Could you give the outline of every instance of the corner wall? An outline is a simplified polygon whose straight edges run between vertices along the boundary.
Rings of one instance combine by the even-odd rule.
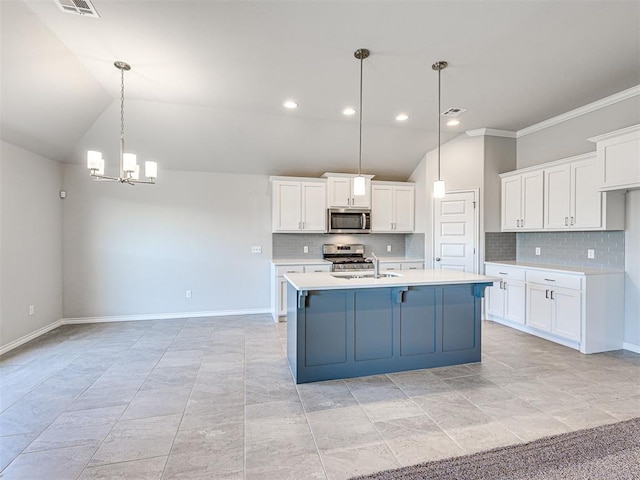
[[[0,271],[0,349],[55,326],[62,317],[62,201],[58,196],[62,179],[62,170],[59,163],[5,142],[0,141],[0,258],[2,267]],[[34,315],[29,314],[29,305],[34,305]]]

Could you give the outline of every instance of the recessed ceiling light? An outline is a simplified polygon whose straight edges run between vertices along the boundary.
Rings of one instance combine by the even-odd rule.
[[[460,121],[456,119],[452,119],[447,122],[447,126],[456,126],[460,124]]]
[[[396,120],[399,121],[404,121],[408,119],[410,117],[406,114],[402,113],[396,116]]]
[[[356,111],[355,109],[351,107],[346,107],[342,112],[343,114],[348,116],[353,115],[357,112]]]
[[[300,105],[296,102],[291,100],[289,100],[283,103],[284,107],[288,109],[294,109],[298,107]]]

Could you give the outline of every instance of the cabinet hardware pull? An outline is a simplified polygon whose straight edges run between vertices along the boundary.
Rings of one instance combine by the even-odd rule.
[[[549,290],[547,290],[549,289],[545,290],[545,298],[547,298],[548,300],[549,296]]]
[[[554,292],[552,289],[551,292],[550,298],[553,300],[554,298]]]
[[[568,226],[568,217],[565,217],[565,226]]]
[[[523,227],[524,227],[524,223],[525,223],[524,219],[521,219],[520,222],[520,226]]]
[[[506,272],[498,272],[499,274],[504,275],[508,275],[508,273]]]
[[[553,282],[557,281],[554,279],[544,278],[545,281]]]
[[[520,225],[520,221],[521,220],[517,219],[516,224],[516,225],[519,229]]]
[[[573,215],[571,218],[571,223],[569,224],[574,225],[575,223],[575,221]]]

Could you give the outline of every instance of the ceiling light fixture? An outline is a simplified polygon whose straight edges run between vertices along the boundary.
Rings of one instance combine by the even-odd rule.
[[[121,71],[121,87],[120,116],[121,124],[120,147],[120,169],[118,177],[110,176],[104,174],[105,170],[104,160],[101,152],[92,150],[87,152],[87,165],[90,171],[90,175],[98,181],[115,181],[132,185],[137,183],[154,184],[157,177],[157,162],[145,161],[145,176],[150,180],[139,180],[139,167],[136,162],[136,155],[132,153],[124,153],[124,72],[131,69],[130,65],[121,61],[116,61],[113,65]]]
[[[396,116],[396,120],[399,121],[405,121],[410,117],[406,114],[402,113]]]
[[[363,81],[363,62],[370,54],[370,50],[361,48],[355,51],[354,55],[356,59],[360,60],[360,87],[359,110],[359,139],[358,162],[358,175],[354,178],[353,185],[353,194],[357,196],[363,196],[366,192],[366,179],[361,175],[362,153],[362,115]]]
[[[445,184],[443,180],[441,180],[441,71],[449,66],[447,61],[437,61],[432,65],[432,69],[438,72],[438,153],[437,163],[438,169],[438,178],[436,182],[434,182],[433,195],[434,198],[441,198],[445,196]]]
[[[460,121],[456,119],[452,119],[447,122],[447,126],[456,126],[460,124]]]
[[[299,105],[297,102],[290,100],[283,103],[284,107],[288,109],[294,109],[298,107]]]
[[[353,115],[356,113],[356,110],[350,107],[346,107],[342,112],[343,114],[348,116]]]

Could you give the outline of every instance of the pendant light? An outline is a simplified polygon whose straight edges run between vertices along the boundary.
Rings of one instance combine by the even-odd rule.
[[[433,193],[433,198],[443,198],[445,195],[445,183],[441,178],[441,105],[441,71],[449,66],[447,61],[437,61],[432,65],[432,69],[438,72],[438,153],[437,151],[438,157],[437,161],[438,169],[438,178],[436,182],[434,182]]]
[[[363,81],[363,62],[370,54],[370,50],[361,48],[355,51],[354,55],[356,59],[360,60],[360,83],[359,114],[359,140],[358,163],[358,174],[353,181],[353,194],[356,196],[362,196],[366,194],[366,182],[365,177],[361,175],[362,153],[362,113]]]
[[[139,180],[139,166],[136,162],[136,155],[132,153],[124,153],[124,72],[131,69],[130,65],[121,61],[116,61],[113,65],[121,71],[121,90],[120,115],[121,123],[119,164],[120,168],[118,177],[110,176],[104,174],[104,161],[101,152],[92,150],[87,152],[87,164],[91,176],[98,181],[115,181],[132,185],[137,183],[154,184],[157,177],[157,163],[150,161],[145,162],[145,175],[149,180]]]

